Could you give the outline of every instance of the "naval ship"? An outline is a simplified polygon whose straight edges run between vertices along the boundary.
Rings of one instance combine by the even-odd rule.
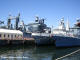
[[[0,26],[0,44],[5,45],[6,44],[10,44],[8,43],[13,44],[27,43],[28,43],[28,41],[32,40],[36,41],[34,43],[37,45],[44,45],[51,44],[53,40],[51,40],[51,29],[52,28],[48,27],[47,26],[44,22],[45,19],[41,18],[40,20],[40,18],[36,16],[35,22],[30,23],[26,25],[26,23],[25,25],[23,21],[20,21],[20,14],[16,17],[14,17],[10,15],[9,16],[7,23],[7,25],[5,26]],[[15,24],[14,25],[10,22],[13,20],[15,20]],[[25,41],[28,40],[27,42]]]
[[[7,25],[3,25],[3,26],[1,25],[5,22],[1,21],[0,22],[0,45],[11,44],[21,44],[25,42],[27,41],[25,40],[31,40],[31,33],[27,33],[25,27],[25,23],[24,25],[23,21],[20,21],[20,12],[19,15],[15,17],[14,17],[10,15],[9,16],[7,20],[8,20],[7,23]],[[13,20],[15,20],[14,27],[13,24],[11,22]]]
[[[59,27],[57,29],[53,29],[53,38],[55,42],[55,46],[58,47],[69,47],[76,46],[80,46],[80,19],[77,19],[77,23],[75,24],[74,25],[71,29],[69,26],[69,22],[68,20],[66,25],[65,27],[64,18],[62,18],[60,22]]]
[[[7,25],[4,25],[4,20],[3,23],[1,20],[0,23],[0,45],[3,45],[11,43],[11,44],[15,44],[22,43],[23,37],[22,39],[23,35],[23,32],[19,31],[21,30],[18,30],[19,16],[19,15],[16,17],[11,17],[11,15],[9,15],[7,23]],[[11,25],[11,20],[16,20],[15,26],[14,30],[12,25],[12,23]]]
[[[32,36],[35,40],[36,45],[44,45],[51,44],[52,43],[51,38],[51,29],[52,28],[48,27],[47,26],[44,22],[45,19],[41,18],[41,20],[37,15],[35,21],[35,22],[30,23],[27,25],[25,26],[27,26],[26,30],[31,33]]]

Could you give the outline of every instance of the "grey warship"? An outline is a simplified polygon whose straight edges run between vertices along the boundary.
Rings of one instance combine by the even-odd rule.
[[[35,21],[36,22],[30,23],[27,25],[25,26],[27,26],[26,31],[27,29],[29,33],[30,31],[32,36],[35,40],[36,45],[47,45],[52,43],[51,38],[51,29],[52,28],[48,27],[47,26],[44,22],[45,19],[42,18],[41,20],[37,15]]]

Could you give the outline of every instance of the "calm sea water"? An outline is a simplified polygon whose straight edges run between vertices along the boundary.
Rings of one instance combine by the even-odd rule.
[[[53,46],[37,46],[39,47],[34,46],[22,45],[6,45],[8,46],[4,46],[0,47],[0,60],[55,60],[55,59],[65,55],[74,51],[80,48],[80,47],[76,47],[64,48],[57,48]]]

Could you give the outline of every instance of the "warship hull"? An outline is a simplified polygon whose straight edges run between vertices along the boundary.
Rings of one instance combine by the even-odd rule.
[[[69,47],[76,46],[80,46],[80,39],[79,38],[69,37],[59,36],[55,36],[52,38],[56,41],[55,42],[56,47]]]
[[[51,37],[39,36],[34,36],[36,46],[37,45],[49,45],[53,44]]]
[[[49,33],[32,33],[32,37],[34,38],[36,46],[37,45],[48,45],[52,43],[51,41],[52,41]]]

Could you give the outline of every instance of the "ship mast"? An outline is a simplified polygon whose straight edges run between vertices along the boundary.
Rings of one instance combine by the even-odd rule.
[[[66,27],[66,31],[69,31],[69,19],[67,19]]]
[[[62,18],[59,25],[59,29],[61,30],[65,30],[64,18]]]

